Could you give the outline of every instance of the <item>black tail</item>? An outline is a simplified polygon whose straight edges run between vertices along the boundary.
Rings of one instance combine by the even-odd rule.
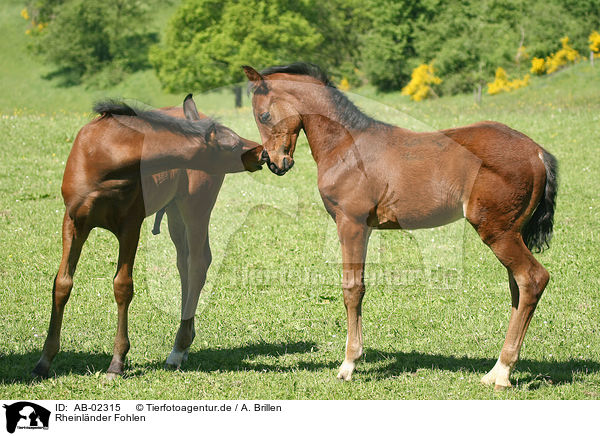
[[[534,213],[529,221],[522,230],[523,239],[527,247],[534,252],[540,252],[549,247],[549,243],[552,237],[553,229],[553,223],[558,185],[558,163],[555,157],[543,149],[543,160],[546,170],[546,182],[544,196],[538,205]]]

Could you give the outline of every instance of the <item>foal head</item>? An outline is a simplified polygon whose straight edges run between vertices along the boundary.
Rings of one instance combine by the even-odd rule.
[[[293,101],[294,97],[286,92],[284,88],[273,86],[273,80],[267,81],[261,74],[251,67],[243,66],[244,70],[249,80],[253,95],[252,105],[255,118],[261,137],[263,146],[262,159],[273,173],[281,176],[291,169],[294,164],[293,155],[299,133],[302,127],[302,120]]]
[[[225,157],[229,154],[234,156],[232,163],[236,161],[235,157],[241,155],[241,161],[245,170],[252,172],[261,169],[262,161],[262,146],[252,141],[239,136],[232,130],[227,127],[217,123],[213,123],[205,135],[205,142],[208,148],[219,152],[221,158]],[[199,121],[207,116],[199,113],[191,94],[188,94],[184,100],[183,109],[186,119],[193,121]],[[224,161],[229,164],[228,158]]]

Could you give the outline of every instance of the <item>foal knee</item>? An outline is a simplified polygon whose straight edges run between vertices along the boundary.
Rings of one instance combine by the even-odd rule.
[[[346,306],[350,306],[359,305],[361,302],[365,292],[365,288],[362,275],[362,271],[348,270],[350,271],[343,271],[342,286],[344,297],[344,302]]]
[[[343,286],[344,303],[347,308],[355,308],[360,306],[365,292],[365,288],[363,284],[355,284],[350,286]]]
[[[115,300],[119,306],[124,305],[128,305],[131,301],[133,297],[133,281],[131,277],[127,276],[123,276],[117,275],[113,281]]]

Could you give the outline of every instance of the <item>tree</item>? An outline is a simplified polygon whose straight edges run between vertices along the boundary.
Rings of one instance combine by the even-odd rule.
[[[370,0],[366,16],[369,23],[369,30],[361,37],[362,51],[362,66],[370,81],[378,90],[385,91],[400,89],[410,80],[412,70],[419,64],[417,60],[413,42],[414,26],[428,14],[428,9],[424,6],[422,1],[404,0],[399,1],[381,0]]]
[[[327,67],[342,65],[351,48],[340,46],[340,33],[349,22],[347,18],[348,9],[341,7],[343,1],[323,2],[312,0],[297,1],[291,0],[225,0],[184,0],[168,24],[163,44],[152,48],[150,59],[163,86],[171,92],[187,92],[192,89],[209,90],[226,85],[236,84],[246,79],[240,67],[247,64],[258,68],[301,60],[317,63]],[[241,105],[242,87],[235,85],[236,107]],[[334,11],[337,19],[331,20]]]
[[[565,36],[569,36],[574,48],[580,52],[584,50],[589,33],[597,27],[600,19],[600,3],[596,0],[548,0],[544,2],[532,2],[528,0],[398,0],[364,0],[368,3],[370,30],[362,38],[362,64],[371,82],[381,91],[401,89],[408,82],[412,69],[422,63],[433,64],[437,73],[443,80],[439,88],[442,93],[451,94],[473,91],[490,80],[499,66],[519,75],[526,74],[531,61],[523,62],[526,56],[544,57],[556,51],[557,40]]]
[[[102,77],[102,81],[115,84],[123,77],[124,73],[149,67],[148,58],[148,47],[157,41],[157,33],[145,29],[141,24],[147,19],[151,3],[135,0],[104,0],[100,2],[88,2],[84,0],[35,0],[26,9],[26,15],[31,17],[32,27],[30,31],[32,38],[30,46],[31,50],[43,59],[55,65],[58,69],[53,75],[61,76],[65,84],[74,84]]]

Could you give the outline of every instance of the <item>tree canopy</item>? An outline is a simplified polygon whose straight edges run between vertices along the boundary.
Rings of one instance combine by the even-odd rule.
[[[561,49],[561,39],[567,36],[573,48],[583,54],[589,52],[588,39],[591,32],[600,30],[600,3],[596,0],[548,0],[542,3],[523,0],[331,0],[182,0],[163,32],[161,43],[146,23],[165,6],[157,0],[104,0],[98,3],[79,0],[31,0],[22,15],[31,21],[32,50],[45,60],[57,66],[58,72],[73,83],[91,80],[119,81],[126,72],[153,66],[163,86],[174,93],[213,89],[245,81],[240,65],[248,64],[258,68],[297,61],[314,62],[328,71],[336,82],[354,86],[368,82],[381,91],[399,90],[406,86],[414,69],[420,65],[428,65],[441,80],[434,91],[449,94],[468,91],[492,80],[498,68],[502,67],[511,77],[521,77],[530,70],[532,59],[540,61]],[[241,97],[241,88],[236,86],[238,101]]]
[[[30,48],[39,57],[57,67],[53,75],[60,76],[65,84],[76,84],[84,81],[99,80],[111,83],[118,83],[124,73],[149,67],[148,52],[150,45],[157,42],[159,33],[148,30],[142,23],[147,19],[153,1],[147,2],[135,0],[104,0],[100,2],[90,2],[83,0],[37,0],[31,2],[25,10],[33,25],[29,31],[31,37]]]
[[[190,89],[208,90],[242,81],[245,77],[240,67],[245,64],[252,65],[258,68],[300,60],[310,61],[330,67],[341,66],[351,50],[343,47],[345,27],[349,25],[344,7],[335,8],[336,2],[277,0],[227,0],[184,0],[167,27],[163,44],[155,47],[150,54],[150,60],[154,66],[160,80],[167,89],[173,91],[186,91]]]

